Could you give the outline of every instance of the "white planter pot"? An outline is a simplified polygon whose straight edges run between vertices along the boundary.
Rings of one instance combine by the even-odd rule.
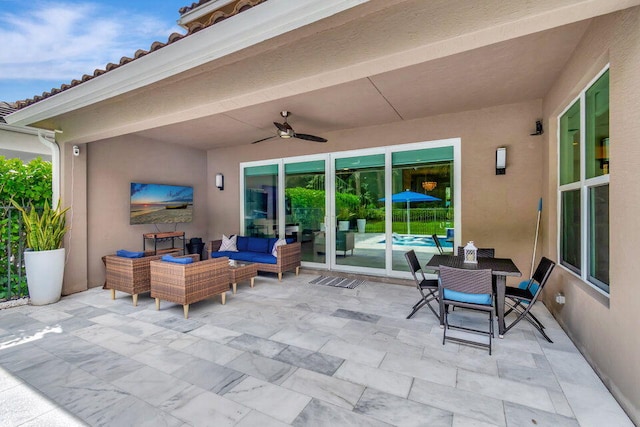
[[[365,233],[366,221],[366,219],[356,219],[357,225],[358,233]]]
[[[348,231],[350,222],[348,221],[338,221],[338,230],[341,231]]]
[[[65,248],[46,251],[27,251],[24,253],[25,259],[25,267],[31,305],[44,305],[54,303],[60,299],[61,295],[63,281],[65,257]]]

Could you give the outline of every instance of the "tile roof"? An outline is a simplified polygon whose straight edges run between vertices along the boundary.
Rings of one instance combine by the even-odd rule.
[[[50,92],[44,92],[29,99],[16,101],[14,105],[18,110],[48,98],[97,77],[154,52],[191,35],[205,28],[209,27],[230,17],[234,16],[268,0],[239,0],[231,12],[226,13],[219,10],[212,13],[204,24],[197,22],[190,26],[186,34],[172,33],[168,38],[167,42],[154,41],[148,50],[138,49],[132,57],[123,56],[118,63],[107,63],[104,69],[96,69],[91,75],[85,74],[79,79],[74,79],[68,84],[63,84],[58,88],[52,88]],[[185,13],[212,0],[202,0],[189,6],[179,9],[180,15]]]
[[[0,123],[6,123],[5,119],[4,121],[4,116],[5,116],[15,111],[16,111],[16,109],[13,105],[6,102],[4,102],[0,101]]]

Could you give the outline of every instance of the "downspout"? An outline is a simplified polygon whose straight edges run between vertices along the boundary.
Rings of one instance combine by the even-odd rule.
[[[52,206],[56,206],[60,198],[60,149],[58,145],[55,141],[55,132],[53,133],[54,141],[52,141],[46,138],[44,133],[42,130],[38,130],[38,138],[41,143],[50,149],[52,157]]]

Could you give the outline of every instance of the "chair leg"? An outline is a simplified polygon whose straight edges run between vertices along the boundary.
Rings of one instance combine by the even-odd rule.
[[[111,289],[111,299],[114,300],[115,300],[116,289],[115,291],[115,289]]]
[[[160,300],[159,298],[155,298],[156,308],[156,310],[160,310]]]
[[[282,279],[282,274],[284,273],[280,272],[278,274],[278,279],[281,283]]]
[[[296,267],[295,274],[297,276],[299,276],[300,267],[298,267],[300,266]]]
[[[223,292],[221,295],[221,299],[222,305],[225,305],[226,301],[226,292]]]
[[[184,318],[187,319],[188,319],[189,304],[185,304],[184,306],[183,304]]]
[[[406,318],[407,319],[409,319],[419,310],[426,304],[426,301],[423,299],[419,301],[413,306],[412,311]]]
[[[133,306],[137,306],[138,298],[138,294],[133,294],[132,296],[133,302]]]

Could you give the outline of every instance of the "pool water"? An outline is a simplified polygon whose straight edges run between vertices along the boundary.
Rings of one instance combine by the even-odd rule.
[[[410,236],[398,235],[394,234],[392,237],[392,241],[393,245],[406,246],[431,247],[435,247],[435,244],[433,240],[430,236]],[[442,248],[452,248],[454,243],[448,242],[443,238],[439,239]],[[385,240],[378,242],[384,244]]]

